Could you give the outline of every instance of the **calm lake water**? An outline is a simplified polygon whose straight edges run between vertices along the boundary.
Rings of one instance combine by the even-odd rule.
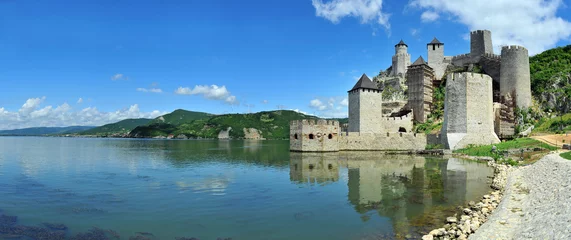
[[[436,224],[440,226],[445,218],[457,206],[479,198],[489,190],[488,178],[493,171],[484,164],[456,159],[429,158],[414,156],[383,155],[376,152],[356,152],[320,154],[289,153],[289,141],[144,140],[19,137],[0,137],[0,214],[7,215],[0,218],[0,239],[7,238],[6,232],[13,231],[15,226],[20,226],[21,232],[37,233],[44,223],[59,223],[67,226],[66,237],[87,233],[96,227],[110,237],[115,233],[125,240],[138,235],[140,239],[174,239],[178,237],[205,239],[230,238],[234,240],[269,239],[379,239],[415,233],[420,228]],[[8,216],[17,216],[17,222],[10,221]]]

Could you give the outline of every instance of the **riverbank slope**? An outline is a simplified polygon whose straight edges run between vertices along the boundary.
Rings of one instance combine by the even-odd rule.
[[[571,239],[571,161],[561,158],[557,152],[544,157],[534,164],[519,168],[509,174],[503,200],[490,217],[469,239]]]

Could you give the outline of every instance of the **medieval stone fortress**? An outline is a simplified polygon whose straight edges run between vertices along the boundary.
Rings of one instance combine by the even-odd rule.
[[[402,41],[395,45],[395,54],[392,58],[392,65],[385,73],[374,81],[364,74],[360,78],[353,88],[348,91],[349,111],[348,126],[341,126],[338,121],[318,120],[308,120],[292,121],[290,125],[290,150],[305,152],[326,152],[360,150],[380,151],[395,150],[424,150],[428,144],[440,144],[448,149],[459,149],[472,145],[483,145],[499,143],[500,139],[513,137],[515,123],[514,114],[515,108],[524,109],[531,107],[531,91],[529,58],[527,49],[521,46],[502,46],[500,55],[494,54],[490,30],[477,30],[470,33],[470,53],[454,56],[444,56],[444,44],[435,38],[427,44],[427,62],[421,56],[412,63],[407,44]],[[440,85],[445,80],[444,119],[440,135],[430,135],[412,132],[414,122],[424,123],[433,109],[434,89]],[[383,90],[396,92],[389,97],[383,98]],[[471,70],[480,67],[485,74],[475,73]]]

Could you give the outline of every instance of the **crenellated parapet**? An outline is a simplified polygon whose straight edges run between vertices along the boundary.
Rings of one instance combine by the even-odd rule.
[[[481,57],[484,57],[488,59],[501,60],[501,55],[499,55],[491,53],[486,53]]]
[[[339,125],[339,121],[320,119],[304,119],[302,120],[294,120],[290,122],[290,126],[294,126],[296,127],[302,125],[314,126],[319,125],[329,125],[338,127]]]

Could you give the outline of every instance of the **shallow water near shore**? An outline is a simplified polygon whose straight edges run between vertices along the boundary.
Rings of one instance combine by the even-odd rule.
[[[289,153],[289,141],[146,140],[19,137],[0,137],[0,214],[17,216],[17,224],[0,221],[0,225],[46,227],[43,223],[59,223],[68,227],[65,234],[67,238],[90,231],[94,227],[111,230],[127,240],[131,236],[144,236],[150,239],[173,239],[180,237],[203,239],[371,239],[396,238],[409,234],[416,237],[416,231],[441,225],[452,209],[469,201],[475,201],[490,190],[488,177],[493,175],[493,170],[482,163],[453,159],[403,155],[385,155],[375,152],[311,153]],[[6,238],[7,230],[0,226],[0,239]]]

